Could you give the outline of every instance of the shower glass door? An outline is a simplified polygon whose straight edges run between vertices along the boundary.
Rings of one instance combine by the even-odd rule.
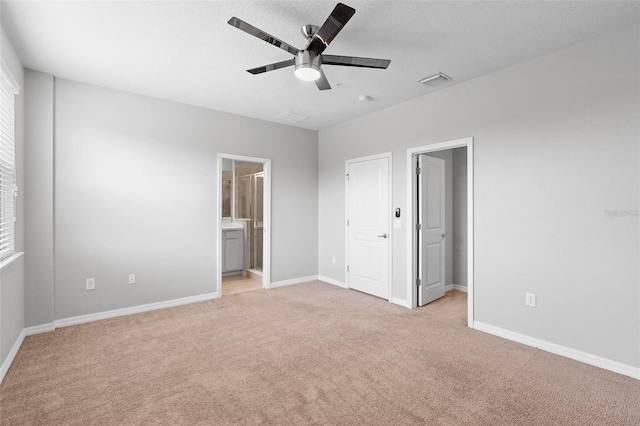
[[[264,230],[263,221],[263,205],[264,173],[260,172],[237,177],[236,180],[236,220],[240,220],[246,222],[246,268],[255,270],[262,271],[263,267],[263,234]]]

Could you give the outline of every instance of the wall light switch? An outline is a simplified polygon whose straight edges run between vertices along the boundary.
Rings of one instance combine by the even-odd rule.
[[[332,256],[332,264],[336,264],[336,256]]]
[[[400,219],[394,219],[393,222],[393,228],[396,229],[401,229],[402,227],[402,220]]]
[[[136,282],[135,274],[129,274],[128,278],[128,282],[131,286],[131,284],[135,284]]]
[[[90,279],[86,279],[86,290],[94,290],[95,288],[95,279],[93,278],[88,278]]]

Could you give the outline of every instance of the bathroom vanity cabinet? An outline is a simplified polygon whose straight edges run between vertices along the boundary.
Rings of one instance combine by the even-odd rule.
[[[244,229],[223,229],[222,248],[222,273],[226,275],[232,275],[235,273],[241,273],[244,268]]]

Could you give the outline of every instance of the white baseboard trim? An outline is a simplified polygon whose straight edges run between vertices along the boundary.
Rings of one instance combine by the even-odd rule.
[[[392,303],[406,308],[410,307],[408,306],[408,302],[407,300],[396,297],[391,297],[390,303]]]
[[[25,336],[29,336],[43,333],[50,332],[55,330],[55,325],[53,322],[45,324],[29,327],[24,328]]]
[[[20,333],[17,339],[8,354],[6,358],[0,367],[0,384],[3,380],[15,358],[24,340],[25,336],[25,330],[23,329]]]
[[[349,287],[344,283],[342,282],[325,276],[319,275],[317,278],[318,280],[343,288],[347,289]]]
[[[467,293],[468,289],[467,286],[460,285],[456,284],[448,284],[450,285],[445,285],[445,292],[452,291],[450,290],[455,290]]]
[[[67,318],[54,321],[55,328],[63,327],[91,322],[106,319],[161,309],[214,299],[220,297],[219,291],[200,295],[147,304],[90,314]]]
[[[317,279],[324,282],[343,288],[348,290],[348,286],[342,282],[325,276],[319,275]],[[408,307],[408,302],[404,299],[399,298],[395,297],[391,297],[389,302],[403,307]]]
[[[299,284],[317,280],[319,276],[315,275],[312,275],[314,276],[310,276],[285,280],[274,282],[271,283],[271,287],[269,288],[276,288],[291,285]]]
[[[542,340],[534,338],[477,321],[474,321],[473,328],[487,333],[533,347],[578,361],[611,371],[640,380],[640,368],[632,366],[574,349]]]

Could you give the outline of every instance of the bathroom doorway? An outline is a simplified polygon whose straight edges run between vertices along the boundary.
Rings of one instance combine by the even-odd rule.
[[[220,154],[220,189],[221,219],[219,223],[219,279],[221,295],[226,295],[270,287],[268,277],[268,218],[269,192],[268,177],[270,160],[248,157]]]

